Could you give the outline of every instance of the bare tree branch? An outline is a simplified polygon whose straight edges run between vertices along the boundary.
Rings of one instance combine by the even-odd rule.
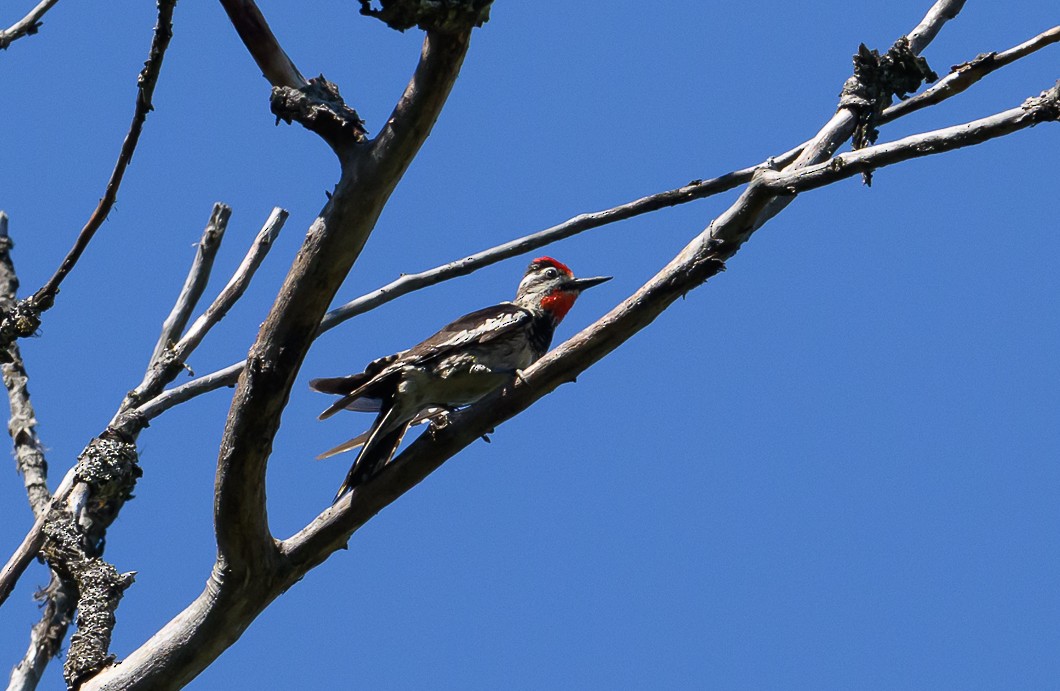
[[[12,342],[7,350],[11,361],[2,365],[4,385],[7,389],[11,413],[8,429],[13,441],[18,470],[23,476],[30,505],[36,518],[43,519],[51,503],[51,495],[47,486],[47,466],[42,445],[36,433],[36,418],[27,388],[28,375],[25,370],[17,342]],[[73,601],[67,588],[53,572],[49,586],[35,596],[44,603],[41,619],[31,629],[30,642],[25,656],[12,670],[8,691],[32,691],[36,686],[47,664],[58,652],[72,616]],[[17,298],[18,281],[10,252],[14,245],[8,233],[8,216],[0,211],[0,309],[10,310]]]
[[[881,123],[888,122],[912,112],[934,105],[965,90],[989,74],[1060,40],[1060,26],[1050,29],[1021,44],[1000,53],[985,53],[969,61],[953,67],[950,73],[924,92],[893,105],[885,110],[879,119]]]
[[[38,554],[44,541],[43,528],[48,512],[39,515],[23,540],[0,572],[0,606],[4,603],[12,591],[22,573]],[[71,468],[62,482],[53,494],[49,510],[60,505],[66,501],[69,496],[74,485],[75,477],[75,469]]]
[[[308,82],[281,47],[260,11],[253,0],[220,0],[240,38],[261,70],[266,80],[274,86],[285,86],[297,89],[306,86]]]
[[[215,501],[218,559],[206,588],[199,598],[120,665],[110,667],[100,653],[106,653],[112,622],[105,621],[131,576],[108,572],[100,598],[109,602],[95,613],[102,623],[93,628],[103,639],[67,677],[82,688],[176,688],[191,679],[228,646],[270,602],[343,543],[356,528],[489,427],[511,417],[597,361],[651,321],[681,295],[715,275],[749,236],[797,193],[902,160],[967,145],[1058,117],[1056,90],[1017,109],[965,125],[860,150],[814,165],[833,155],[858,122],[853,108],[841,107],[852,121],[842,141],[843,118],[834,119],[813,142],[818,151],[780,172],[760,166],[750,170],[748,186],[736,203],[632,298],[538,363],[511,389],[456,416],[455,424],[416,441],[375,480],[325,512],[299,533],[281,544],[272,538],[267,521],[264,474],[273,441],[295,377],[313,338],[340,321],[328,322],[324,311],[355,261],[386,200],[430,130],[460,68],[471,27],[456,31],[429,29],[417,71],[381,134],[366,147],[337,147],[343,171],[334,195],[314,222],[244,365],[235,366],[240,373],[218,459]],[[909,37],[920,51],[963,3],[941,1]],[[141,395],[155,397],[135,410],[144,420],[193,394],[189,384],[166,392]],[[75,518],[89,503],[89,493],[80,483],[65,504]],[[392,298],[389,293],[365,296],[362,310]],[[459,261],[450,269],[455,276],[472,271]],[[227,370],[203,379],[213,384],[231,375]],[[519,252],[506,243],[497,252]],[[279,48],[269,31],[273,55]],[[184,338],[197,332],[198,321]]]
[[[42,24],[41,20],[46,12],[58,2],[58,0],[43,0],[32,9],[27,15],[7,29],[0,32],[0,50],[7,49],[12,42],[22,37],[36,34]]]
[[[966,0],[937,0],[937,2],[933,5],[917,27],[907,34],[911,51],[915,54],[920,54],[937,35],[946,22],[957,17],[964,5]]]
[[[379,172],[390,177],[401,176],[429,134],[444,103],[447,99],[467,51],[471,35],[470,28],[458,33],[427,32],[422,47],[419,63],[405,90],[380,133],[372,142],[371,158],[383,168]]]
[[[162,360],[154,362],[139,386],[128,395],[102,436],[115,435],[133,441],[149,419],[137,414],[133,407],[138,396],[150,397],[155,395],[182,370],[182,364],[199,343],[211,327],[219,321],[241,295],[266,254],[287,216],[287,212],[277,207],[269,217],[243,261],[219,296],[182,339],[170,349]],[[0,573],[0,606],[5,601],[18,579],[44,543],[45,515],[40,515],[21,544]],[[86,477],[77,475],[74,468],[68,474],[47,509],[54,510],[63,503],[76,487],[81,494],[87,493]]]
[[[123,434],[134,437],[142,428],[143,420],[127,414],[139,403],[160,393],[164,385],[174,379],[184,366],[189,356],[203,340],[211,328],[221,321],[231,308],[245,292],[251,280],[268,253],[289,215],[286,210],[276,207],[272,211],[243,260],[226,285],[203,314],[199,316],[180,339],[165,350],[159,358],[152,361],[140,385],[128,394],[109,425],[113,429],[121,429]]]
[[[242,361],[233,364],[221,370],[202,376],[163,392],[135,410],[135,414],[145,420],[150,421],[171,408],[194,398],[204,393],[225,387],[231,387],[235,385],[246,363]]]
[[[213,206],[210,218],[200,240],[197,244],[195,257],[185,282],[171,312],[164,321],[161,333],[149,362],[153,365],[162,356],[163,352],[179,339],[208,282],[215,257],[222,241],[231,213],[231,207],[219,202]]]
[[[364,142],[367,136],[357,112],[345,104],[336,85],[321,76],[307,80],[300,72],[282,48],[253,0],[221,0],[230,20],[244,44],[273,88],[270,100],[271,110],[277,117],[289,123],[296,120],[322,137],[340,157],[348,154],[348,150]]]
[[[36,418],[27,390],[28,379],[17,344],[13,341],[8,348],[9,362],[2,366],[4,384],[7,390],[11,413],[8,429],[13,441],[17,468],[23,478],[31,508],[37,517],[46,511],[51,499],[47,484],[47,466],[42,445],[36,434]],[[13,247],[8,231],[8,215],[0,210],[0,310],[9,311],[16,302],[19,283],[10,252]]]
[[[23,659],[13,668],[7,691],[33,691],[37,686],[48,663],[59,654],[62,642],[65,638],[73,613],[73,602],[68,589],[53,572],[48,586],[36,594],[44,603],[40,620],[31,628],[30,643]]]
[[[320,326],[321,334],[354,317],[379,307],[406,294],[455,278],[466,275],[497,262],[526,253],[580,233],[661,209],[713,196],[747,183],[760,170],[784,168],[793,162],[809,143],[807,142],[759,164],[730,172],[707,180],[695,180],[682,187],[657,193],[604,210],[580,214],[554,226],[501,244],[452,262],[417,273],[404,274],[392,282],[328,312]],[[880,116],[879,123],[888,123],[917,110],[939,103],[962,92],[987,74],[1060,40],[1060,27],[1050,30],[1016,47],[997,54],[993,60],[965,63],[954,72],[923,93],[888,107]],[[137,412],[149,420],[177,405],[214,390],[235,385],[244,363],[239,362],[185,383],[163,393],[142,406]]]
[[[800,155],[789,167],[799,167],[828,158],[845,142],[851,137],[858,117],[854,108],[849,105],[841,105],[840,109],[805,147]],[[908,41],[908,49],[915,55],[919,55],[934,38],[945,23],[957,16],[964,4],[964,0],[938,0],[927,13],[924,18],[906,37]]]
[[[253,618],[290,584],[267,524],[264,475],[271,446],[295,377],[329,304],[359,254],[387,199],[426,137],[456,79],[469,43],[470,27],[458,33],[428,32],[415,75],[400,107],[402,123],[407,128],[373,144],[371,157],[361,149],[342,156],[342,174],[334,193],[310,229],[251,351],[239,380],[221,444],[215,489],[215,521],[219,556],[207,588],[189,607],[119,665],[107,668],[84,682],[81,689],[118,688],[175,689],[195,676],[238,637]]]
[[[42,311],[50,308],[62,282],[73,268],[95,233],[106,219],[114,203],[125,172],[131,160],[148,114],[153,108],[152,100],[166,50],[172,37],[172,16],[176,0],[157,0],[158,14],[148,58],[138,77],[138,89],[132,122],[121,148],[118,159],[99,204],[79,234],[72,248],[54,275],[31,298],[33,305]]]
[[[971,145],[1060,118],[1060,87],[1056,87],[1018,107],[983,119],[852,152],[813,167],[786,172],[762,171],[734,204],[646,284],[603,317],[527,369],[512,387],[452,416],[448,426],[431,434],[423,434],[373,479],[321,513],[308,527],[281,543],[281,549],[299,575],[344,546],[354,531],[466,446],[590,367],[646,326],[676,300],[724,269],[725,263],[761,224],[759,217],[777,194],[793,195],[876,168]]]

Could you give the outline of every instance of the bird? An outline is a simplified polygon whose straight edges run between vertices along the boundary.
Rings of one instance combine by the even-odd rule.
[[[414,347],[370,362],[362,372],[346,376],[312,379],[308,385],[315,391],[342,396],[319,415],[321,421],[343,410],[378,413],[369,431],[317,456],[323,459],[358,447],[362,447],[333,501],[368,481],[391,459],[410,425],[437,419],[448,412],[476,402],[513,381],[516,376],[548,351],[556,328],[584,290],[612,279],[611,275],[576,279],[568,265],[546,255],[532,260],[521,279],[514,300],[479,309],[457,319]]]

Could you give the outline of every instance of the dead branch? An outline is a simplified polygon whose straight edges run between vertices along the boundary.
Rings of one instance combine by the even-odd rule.
[[[149,366],[157,362],[164,352],[174,344],[183,332],[191,315],[203,293],[208,282],[215,257],[220,247],[232,211],[228,205],[218,202],[213,207],[210,218],[196,247],[195,257],[185,282],[171,312],[164,321],[161,333],[149,362]]]
[[[281,47],[271,29],[253,0],[220,0],[240,38],[270,84],[298,89],[307,85],[307,81]]]
[[[729,172],[706,180],[694,180],[681,187],[653,194],[603,210],[580,214],[556,225],[481,251],[464,258],[420,272],[405,274],[388,284],[344,304],[327,313],[319,326],[321,334],[354,317],[372,310],[409,293],[471,273],[509,258],[521,255],[583,232],[672,206],[710,197],[748,183],[758,171],[784,168],[791,164],[807,146],[808,142],[758,164]],[[880,114],[879,123],[884,124],[957,95],[992,72],[1060,40],[1060,27],[1056,27],[1002,53],[990,60],[974,60],[961,66],[921,94],[889,106]],[[170,389],[142,405],[137,412],[149,420],[174,406],[216,389],[235,385],[244,363],[238,362]]]
[[[1055,87],[1019,107],[979,120],[852,152],[812,168],[783,172],[761,172],[732,206],[647,283],[602,318],[548,354],[524,372],[514,386],[450,417],[450,424],[432,435],[422,435],[372,480],[321,513],[309,526],[282,543],[282,551],[299,574],[312,568],[344,546],[354,531],[466,446],[590,367],[646,326],[675,301],[723,270],[726,262],[761,224],[759,218],[775,195],[793,195],[873,169],[984,142],[1044,122],[1060,119],[1060,87]]]
[[[1019,45],[999,53],[994,52],[982,54],[971,60],[951,68],[951,72],[930,88],[919,94],[895,104],[884,111],[880,118],[881,123],[888,122],[912,112],[937,104],[950,97],[962,92],[991,73],[1060,40],[1060,25],[1042,33]]]
[[[43,0],[34,7],[27,15],[7,29],[0,32],[0,50],[6,50],[12,42],[22,37],[36,34],[42,24],[43,15],[56,4],[59,0]]]
[[[127,168],[130,163],[148,114],[153,108],[153,96],[166,50],[172,37],[172,15],[176,0],[157,0],[158,16],[147,61],[138,76],[138,86],[133,118],[119,154],[118,159],[99,204],[79,234],[72,248],[54,275],[31,298],[33,306],[42,311],[50,308],[62,282],[73,268],[95,233],[106,219],[117,198],[117,193]]]
[[[28,378],[17,344],[13,343],[8,348],[9,362],[2,366],[4,384],[7,390],[11,413],[8,429],[14,444],[17,469],[23,477],[30,505],[35,515],[39,516],[46,510],[52,498],[47,486],[47,466],[42,445],[36,434],[36,416],[27,389]],[[0,210],[0,310],[10,310],[16,302],[19,283],[10,253],[13,245],[8,232],[8,215]]]

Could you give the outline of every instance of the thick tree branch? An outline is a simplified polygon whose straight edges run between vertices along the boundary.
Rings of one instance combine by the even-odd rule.
[[[309,570],[346,544],[353,532],[463,448],[590,367],[650,323],[675,300],[723,270],[725,263],[761,224],[760,217],[776,194],[793,195],[887,165],[972,145],[1047,121],[1060,120],[1060,85],[1014,109],[987,118],[848,153],[812,168],[784,172],[762,171],[734,204],[651,280],[599,320],[548,354],[521,376],[512,387],[450,418],[450,424],[434,433],[422,435],[375,478],[321,513],[308,527],[282,543],[282,551],[290,560],[297,575]]]
[[[43,0],[32,9],[27,15],[7,29],[0,32],[0,50],[7,49],[12,42],[22,37],[36,34],[42,24],[42,19],[45,13],[59,1],[57,0]]]
[[[409,293],[461,276],[512,257],[527,253],[580,233],[661,209],[709,197],[735,188],[750,181],[757,171],[788,167],[807,146],[808,142],[759,164],[730,172],[707,180],[695,180],[682,187],[657,193],[604,210],[580,214],[554,226],[501,244],[455,261],[417,273],[405,274],[390,283],[330,311],[321,322],[320,334],[354,317],[367,312]],[[1060,26],[995,56],[993,60],[974,60],[961,66],[957,70],[923,93],[890,106],[881,113],[879,123],[888,123],[917,110],[939,103],[962,92],[987,74],[1060,40]],[[192,380],[165,392],[142,406],[137,413],[150,420],[176,405],[216,389],[234,386],[245,363],[240,362]],[[957,74],[957,81],[949,80]]]
[[[467,51],[471,35],[470,27],[455,33],[428,31],[422,45],[420,60],[414,73],[384,127],[372,142],[370,155],[374,163],[380,167],[378,174],[390,177],[402,174],[429,134],[443,105],[447,99]]]
[[[428,134],[456,78],[468,44],[469,30],[456,34],[428,34],[415,78],[412,98],[406,90],[406,107],[401,107],[403,128],[372,148],[373,156],[349,156],[343,159],[342,175],[333,195],[307,233],[306,239],[250,352],[234,394],[219,454],[215,496],[218,560],[206,589],[197,600],[127,659],[85,681],[82,689],[175,689],[192,678],[237,639],[252,619],[290,584],[285,566],[268,529],[265,496],[265,470],[273,439],[298,370],[328,306],[360,252],[387,199]]]
[[[220,0],[240,38],[261,70],[266,80],[275,87],[285,86],[297,89],[303,87],[308,83],[279,44],[277,39],[253,0]]]

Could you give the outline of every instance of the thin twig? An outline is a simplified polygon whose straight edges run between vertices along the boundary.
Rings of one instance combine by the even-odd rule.
[[[164,321],[161,333],[148,365],[155,363],[166,349],[176,342],[182,333],[208,282],[214,261],[221,244],[231,213],[231,207],[219,202],[214,204],[210,218],[197,245],[194,259],[184,284],[171,312]]]
[[[245,361],[240,361],[225,368],[197,378],[163,392],[135,410],[137,415],[148,422],[172,407],[210,391],[225,387],[230,387],[234,386],[245,365]]]
[[[186,333],[173,347],[174,356],[183,363],[189,354],[198,346],[212,327],[221,321],[234,304],[244,293],[256,271],[263,261],[290,214],[285,210],[275,206],[240,265],[209,308],[191,325]]]
[[[138,89],[132,122],[122,145],[117,162],[98,205],[79,234],[73,246],[55,273],[31,298],[34,307],[41,311],[50,309],[62,282],[74,267],[96,232],[106,219],[116,200],[118,190],[136,147],[147,115],[153,108],[152,99],[165,53],[172,36],[172,16],[176,0],[158,0],[158,16],[147,61],[138,78]]]
[[[231,308],[244,293],[254,275],[271,248],[289,215],[285,209],[275,207],[265,222],[238,268],[212,303],[195,321],[181,338],[164,350],[160,356],[152,362],[141,383],[128,394],[110,423],[110,427],[117,427],[128,412],[141,402],[158,395],[166,384],[172,381],[213,326],[220,322]],[[127,435],[135,435],[146,419],[133,416],[130,420],[135,421],[136,429],[122,430]]]
[[[0,32],[0,50],[7,49],[12,42],[22,37],[36,34],[42,24],[41,20],[46,12],[59,1],[57,0],[43,0],[32,9],[27,15],[7,29]]]

